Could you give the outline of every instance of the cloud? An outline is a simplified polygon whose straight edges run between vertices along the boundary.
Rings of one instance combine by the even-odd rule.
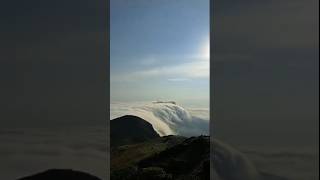
[[[145,79],[160,78],[171,79],[172,81],[176,80],[197,79],[209,78],[210,67],[209,60],[209,59],[202,57],[197,56],[199,57],[198,58],[188,62],[175,65],[171,65],[161,66],[150,68],[145,68],[137,71],[125,73],[123,74],[111,74],[111,81],[115,82],[116,81],[124,81],[122,82],[130,81],[147,80]]]
[[[286,147],[284,148],[276,146],[271,147],[241,147],[240,150],[258,167],[259,171],[280,176],[292,180],[297,180],[304,179],[308,180],[319,179],[318,169],[319,162],[318,160],[320,155],[316,153],[316,149],[311,147]]]
[[[168,81],[177,82],[181,82],[188,81],[191,79],[185,78],[169,78]]]
[[[140,117],[144,119],[153,125],[154,129],[162,136],[176,134],[186,136],[191,136],[205,134],[209,133],[209,109],[193,109],[187,110],[180,106],[174,104],[168,103],[135,103],[129,104],[115,103],[111,103],[111,119],[121,116],[126,115],[135,115]]]
[[[80,171],[87,172],[105,179],[107,150],[106,146],[105,127],[95,127],[71,128],[57,128],[52,127],[48,128],[42,128],[6,129],[8,130],[0,129],[0,138],[1,142],[0,147],[0,157],[1,161],[0,166],[1,171],[0,175],[0,179],[16,179],[43,171],[48,169],[57,168],[80,170]]]
[[[242,147],[238,149],[216,139],[211,140],[213,150],[211,158],[212,158],[213,166],[211,166],[214,177],[214,179],[227,180],[269,180],[282,179],[298,180],[302,179],[311,180],[319,178],[319,174],[314,173],[319,169],[316,166],[316,162],[319,156],[318,154],[315,154],[315,149],[302,147],[302,148],[293,147],[284,149],[276,146],[268,147],[264,146],[254,147]]]
[[[229,180],[262,180],[258,171],[252,162],[243,154],[239,151],[232,147],[215,139],[214,139],[212,140],[211,141],[213,148],[214,146],[214,151],[212,154],[211,159],[212,157],[213,166],[211,166],[213,173],[214,177],[216,176],[220,177],[216,179]]]

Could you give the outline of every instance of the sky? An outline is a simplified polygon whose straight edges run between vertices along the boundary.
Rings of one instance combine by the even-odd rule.
[[[33,1],[16,3],[7,1],[1,8],[1,42],[0,46],[3,50],[0,55],[0,75],[1,87],[0,118],[2,122],[2,127],[10,126],[17,127],[29,127],[67,124],[73,126],[77,124],[105,124],[108,88],[105,83],[108,78],[107,63],[105,49],[107,47],[106,34],[107,29],[106,2],[81,0],[73,1],[58,0],[50,2]]]
[[[319,11],[318,0],[285,0],[279,1],[275,0],[259,2],[250,0],[235,2],[231,0],[216,0],[213,21],[213,40],[211,44],[213,48],[213,66],[211,70],[213,74],[214,91],[213,95],[214,113],[213,120],[216,136],[229,142],[252,145],[275,146],[292,146],[301,147],[308,146],[314,147],[319,129],[319,93]]]
[[[174,0],[154,1],[140,0],[132,2],[127,0],[110,0],[110,75],[111,101],[131,102],[137,101],[173,100],[188,106],[195,106],[208,107],[209,101],[209,0],[202,0],[198,1],[190,0]]]

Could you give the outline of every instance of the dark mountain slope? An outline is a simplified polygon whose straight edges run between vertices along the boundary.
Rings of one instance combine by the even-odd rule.
[[[133,144],[146,141],[152,139],[160,137],[157,133],[153,128],[151,124],[143,119],[136,116],[128,115],[127,115],[115,119],[110,121],[110,131],[111,147],[115,147],[117,146]]]
[[[100,180],[100,179],[96,177],[86,173],[77,171],[69,170],[51,169],[53,170],[48,170],[44,172],[30,176],[19,179],[20,180]]]
[[[159,137],[145,142],[135,144],[127,145],[120,146],[112,148],[111,153],[111,171],[122,169],[132,166],[135,166],[137,162],[138,162],[143,159],[165,150],[178,144],[182,142],[187,138],[179,136],[174,136],[170,135],[170,136]]]
[[[209,137],[205,136],[194,137],[186,139],[187,138],[176,136],[167,136],[165,137],[157,138],[138,145],[122,146],[111,154],[111,165],[118,165],[111,174],[112,180],[143,180],[147,179],[160,180],[184,180],[191,179],[208,180],[210,172],[209,153]],[[116,159],[129,159],[131,158],[130,154],[137,151],[144,155],[141,156],[128,165],[127,163],[121,163],[112,161]],[[129,153],[122,153],[122,151],[131,152]],[[121,169],[119,165],[123,165]],[[121,149],[125,147],[125,150]],[[146,150],[151,149],[153,150]]]
[[[210,153],[210,142],[208,136],[200,136],[198,137],[192,137],[185,140],[181,143],[176,145],[150,157],[143,160],[138,163],[138,167],[142,169],[154,167],[161,168],[167,174],[174,179],[201,179],[205,180],[209,179],[210,173],[210,167],[209,163]]]
[[[188,138],[173,135],[161,137],[156,133],[151,124],[143,119],[136,116],[127,115],[111,120],[110,125],[111,134],[110,138],[111,142],[111,176],[112,180],[138,180],[151,179],[155,180],[176,179],[176,180],[181,179],[196,178],[206,180],[209,178],[209,151],[210,147],[209,142],[209,137],[203,136]]]

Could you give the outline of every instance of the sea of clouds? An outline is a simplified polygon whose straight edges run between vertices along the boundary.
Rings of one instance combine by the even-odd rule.
[[[72,169],[87,172],[106,180],[107,172],[107,155],[109,152],[106,145],[106,127],[102,126],[83,127],[72,127],[22,128],[0,129],[0,179],[15,179],[53,168]],[[236,148],[230,146],[223,142],[212,139],[215,144],[212,158],[215,163],[215,168],[219,167],[226,177],[214,179],[233,180],[251,180],[257,177],[256,173],[264,172],[272,175],[272,180],[283,177],[289,180],[310,180],[319,179],[318,166],[319,168],[319,157],[318,150],[313,147],[294,147],[290,148],[272,147],[236,146]],[[184,108],[178,105],[167,103],[111,103],[111,119],[129,114],[137,115],[149,121],[161,135],[176,134],[189,136],[194,135],[207,134],[209,131],[209,110],[204,108]],[[264,178],[260,180],[269,180]],[[233,175],[228,177],[228,174]]]
[[[15,179],[53,168],[72,169],[90,173],[103,179],[107,179],[107,164],[106,166],[108,149],[106,147],[106,131],[104,127],[66,128],[62,127],[57,129],[53,128],[29,129],[12,129],[0,130],[0,160],[0,179]],[[319,174],[315,174],[319,165],[317,159],[320,157],[315,153],[316,149],[302,148],[283,149],[276,147],[232,147],[223,142],[212,139],[214,147],[213,156],[212,156],[215,168],[220,168],[220,175],[213,179],[218,180],[283,180],[276,177],[282,177],[291,180],[310,180],[319,179]],[[260,172],[264,172],[272,175],[268,179],[260,177]]]
[[[105,127],[83,127],[79,128],[71,127],[60,127],[58,128],[48,127],[46,128],[22,128],[0,129],[0,179],[16,179],[44,171],[48,169],[72,169],[90,173],[103,179],[106,179],[106,157],[107,153],[106,146],[106,132]]]
[[[246,145],[233,147],[224,142],[212,139],[214,150],[212,153],[216,156],[212,156],[215,168],[214,172],[221,171],[215,174],[214,179],[229,180],[285,180],[310,180],[319,179],[319,173],[316,171],[319,166],[318,156],[317,150],[312,147],[293,147],[265,146],[263,147]],[[209,134],[209,109],[203,108],[187,108],[171,103],[154,103],[150,102],[130,103],[123,103],[117,102],[111,104],[111,120],[124,115],[135,115],[140,117],[151,123],[156,131],[161,135],[165,135],[174,134],[188,136],[195,136],[203,134]]]
[[[185,108],[177,104],[169,102],[153,102],[145,103],[147,102],[135,103],[121,103],[117,102],[115,103],[111,103],[110,110],[111,115],[110,120],[125,115],[135,115],[142,118],[152,124],[153,127],[157,132],[160,136],[171,135],[194,136],[205,135],[209,135],[209,108]]]
[[[211,139],[213,145],[212,156],[211,156],[213,164],[212,169],[215,180],[312,180],[319,179],[319,157],[318,150],[313,147],[256,147],[240,146],[234,147],[215,139]]]

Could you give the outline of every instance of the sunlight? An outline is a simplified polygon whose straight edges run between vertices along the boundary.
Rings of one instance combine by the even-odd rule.
[[[207,60],[211,59],[210,58],[210,42],[208,38],[202,46],[201,53],[202,57],[203,57]]]

